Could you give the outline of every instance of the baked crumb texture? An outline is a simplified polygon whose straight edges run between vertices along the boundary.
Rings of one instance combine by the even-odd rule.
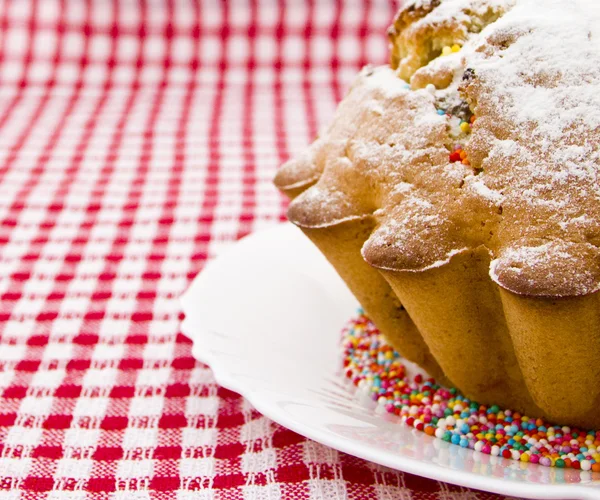
[[[434,376],[444,375],[467,395],[485,403],[494,403],[566,423],[600,426],[600,363],[600,318],[597,292],[600,284],[598,147],[600,133],[600,3],[592,0],[416,0],[406,3],[389,30],[391,57],[390,66],[364,68],[339,106],[330,127],[298,158],[287,162],[278,173],[274,183],[293,199],[287,216],[315,242],[340,273],[383,333],[404,356],[425,366]],[[572,370],[573,362],[585,370]]]

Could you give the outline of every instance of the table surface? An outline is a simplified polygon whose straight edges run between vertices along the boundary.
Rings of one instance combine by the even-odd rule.
[[[180,333],[181,314],[178,297],[207,261],[241,236],[284,220],[285,201],[270,184],[277,166],[306,146],[331,117],[356,71],[367,62],[384,63],[387,57],[386,30],[397,3],[378,0],[367,2],[214,2],[55,0],[0,1],[0,499],[83,499],[93,492],[95,498],[261,499],[488,499],[500,497],[431,481],[377,466],[312,442],[266,419],[239,396],[217,386],[209,368],[191,358],[191,342]]]

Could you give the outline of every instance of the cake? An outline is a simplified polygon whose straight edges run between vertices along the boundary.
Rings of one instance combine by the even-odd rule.
[[[389,30],[391,57],[390,65],[363,68],[338,108],[331,124],[301,156],[286,163],[278,172],[274,184],[292,199],[287,215],[318,247],[340,274],[376,325],[398,352],[444,383],[453,385],[481,404],[495,404],[557,423],[600,428],[600,248],[600,185],[599,176],[600,104],[600,4],[592,0],[414,0],[405,2]]]

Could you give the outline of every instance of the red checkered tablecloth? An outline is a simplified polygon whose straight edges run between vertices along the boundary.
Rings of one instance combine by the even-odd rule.
[[[261,499],[467,499],[496,497],[434,482],[374,465],[309,441],[262,416],[240,397],[217,386],[209,368],[191,358],[191,342],[180,333],[181,314],[178,298],[207,260],[240,237],[284,219],[285,201],[270,184],[277,165],[306,146],[328,120],[354,73],[366,62],[382,63],[387,57],[385,30],[396,9],[394,2],[241,2],[46,0],[0,1],[0,499],[82,499],[92,492],[96,498]]]

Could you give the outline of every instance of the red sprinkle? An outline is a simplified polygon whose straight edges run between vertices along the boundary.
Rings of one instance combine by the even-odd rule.
[[[450,158],[450,162],[458,162],[462,161],[460,154],[461,150],[460,149],[450,153],[449,160]]]

